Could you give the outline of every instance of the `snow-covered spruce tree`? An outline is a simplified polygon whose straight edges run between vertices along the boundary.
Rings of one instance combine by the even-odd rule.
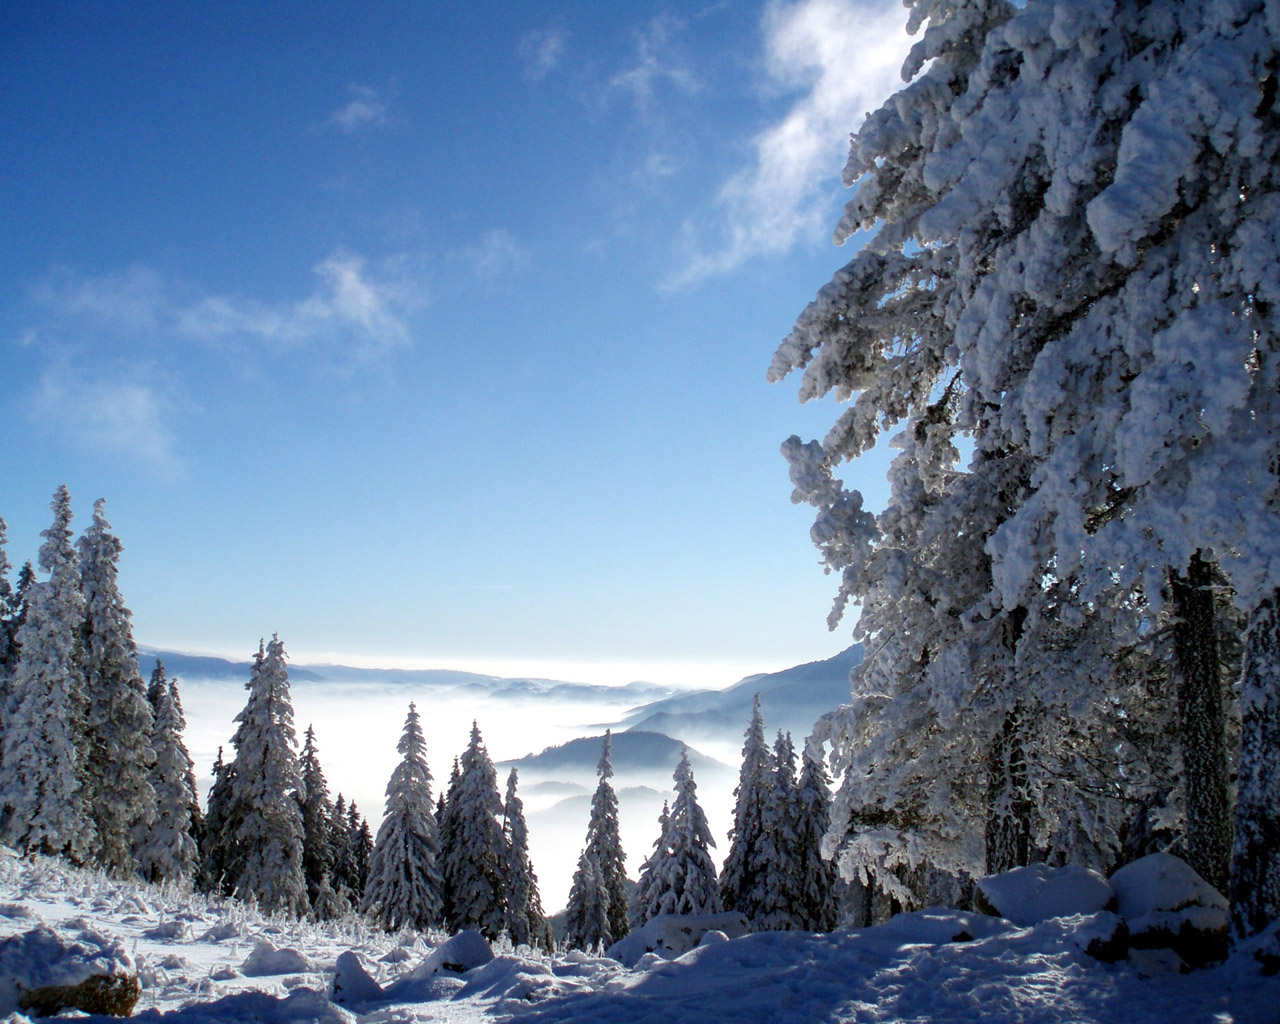
[[[553,944],[550,928],[542,908],[537,879],[529,854],[528,831],[521,800],[517,794],[518,772],[513,766],[508,777],[503,811],[503,829],[506,859],[503,872],[507,913],[507,930],[512,942],[517,945],[528,945],[550,950]]]
[[[495,769],[484,745],[477,725],[473,722],[469,745],[460,758],[460,772],[456,796],[450,800],[449,812],[452,820],[451,846],[443,850],[443,871],[452,900],[452,915],[446,922],[452,932],[475,928],[492,941],[501,934],[506,919],[502,869],[505,859],[504,840],[501,823],[502,805],[497,789]]]
[[[799,916],[800,892],[800,865],[798,859],[798,832],[794,749],[790,736],[779,731],[774,745],[773,756],[773,769],[763,811],[764,830],[760,844],[761,866],[761,901],[755,925],[759,930],[792,930],[801,926]]]
[[[658,836],[653,845],[653,850],[641,866],[629,910],[629,922],[633,930],[637,929],[659,913],[659,867],[669,852],[670,811],[668,801],[664,802],[658,821]]]
[[[797,874],[795,889],[796,903],[793,911],[797,927],[810,931],[825,932],[833,930],[837,923],[837,876],[833,862],[822,856],[822,844],[829,828],[830,780],[820,756],[816,757],[806,744],[802,754],[802,768],[795,795],[795,855]]]
[[[167,676],[161,659],[157,658],[147,686],[147,697],[153,712],[153,718],[160,702],[161,695],[167,688]]]
[[[91,857],[115,876],[126,876],[139,870],[137,854],[145,843],[156,812],[156,795],[150,783],[156,756],[151,744],[153,713],[138,666],[129,612],[120,594],[117,579],[121,542],[111,533],[102,498],[95,502],[92,522],[77,543],[85,617],[81,634],[87,704],[86,731],[80,770],[84,801],[95,823]]]
[[[569,948],[596,952],[608,947],[603,938],[608,934],[608,907],[601,873],[593,851],[585,847],[580,854],[571,885],[566,915],[564,944]]]
[[[334,888],[332,880],[335,856],[329,829],[333,808],[329,798],[328,787],[319,758],[313,727],[309,725],[304,737],[304,744],[299,760],[301,787],[299,794],[303,833],[302,869],[312,916],[320,920],[327,920],[339,916],[344,909]]]
[[[204,826],[199,845],[199,868],[197,874],[197,885],[203,891],[218,895],[226,895],[231,891],[234,881],[229,872],[230,851],[238,826],[233,796],[236,785],[234,762],[229,763],[224,760],[224,751],[220,745],[211,773],[213,780],[210,787],[204,817]]]
[[[192,762],[183,740],[185,721],[177,691],[177,680],[164,680],[163,670],[158,664],[159,684],[154,705],[151,745],[156,755],[150,781],[155,795],[156,812],[145,842],[138,854],[138,865],[144,877],[153,882],[190,880],[195,874],[199,859],[192,810],[197,801]],[[152,683],[158,682],[153,672]]]
[[[10,563],[5,549],[7,538],[7,524],[0,516],[0,764],[2,764],[5,721],[8,715],[8,702],[11,691],[11,680],[17,653],[14,594],[9,578]],[[0,799],[0,832],[3,828],[4,814],[3,799]]]
[[[590,893],[575,883],[570,897],[566,941],[576,948],[591,949],[601,946],[606,948],[627,933],[628,901],[626,891],[625,857],[620,841],[617,798],[609,781],[613,774],[611,759],[611,730],[607,730],[602,743],[602,752],[597,766],[598,784],[591,803],[591,814],[578,872],[583,873],[585,859],[592,862],[591,876],[601,888],[600,894]],[[594,905],[598,901],[605,907],[605,929],[597,933]]]
[[[438,799],[436,818],[442,853],[441,865],[442,883],[442,910],[443,918],[446,923],[454,919],[454,906],[451,869],[448,862],[448,851],[453,850],[456,844],[458,829],[457,821],[458,795],[461,778],[459,759],[455,755],[452,765],[449,782],[445,790]]]
[[[775,376],[804,363],[811,394],[837,388],[860,399],[822,445],[826,467],[864,450],[881,429],[906,417],[923,426],[937,386],[957,373],[956,421],[978,448],[994,455],[1006,440],[1029,462],[1023,485],[982,547],[992,560],[989,608],[1035,610],[1047,575],[1073,583],[1079,608],[1101,607],[1107,594],[1140,594],[1151,622],[1181,577],[1196,590],[1194,561],[1216,562],[1228,575],[1240,608],[1254,608],[1274,590],[1276,482],[1272,452],[1277,402],[1273,317],[1276,145],[1274,95],[1275,13],[1260,1],[1089,5],[1033,0],[1022,7],[985,3],[919,3],[911,18],[930,27],[907,68],[915,80],[868,120],[854,141],[847,179],[866,176],[841,225],[842,237],[866,227],[877,235],[808,310],[774,363]],[[1226,822],[1214,680],[1194,668],[1213,659],[1180,656],[1178,712],[1186,785],[1188,857],[1209,879],[1221,878]],[[839,502],[823,504],[827,524],[841,531]],[[1177,645],[1192,655],[1208,641],[1203,633]],[[861,570],[852,557],[840,567],[856,578]]]
[[[350,839],[354,882],[356,886],[356,891],[362,893],[367,886],[374,843],[373,836],[367,819],[360,814],[356,801],[352,801],[349,811]]]
[[[41,534],[45,539],[39,551],[39,567],[51,576],[29,586],[26,618],[16,635],[20,651],[13,678],[10,706],[4,731],[4,750],[0,768],[0,799],[9,809],[5,840],[23,851],[63,855],[80,864],[89,857],[94,835],[93,821],[85,805],[79,776],[86,715],[81,628],[85,613],[76,554],[71,542],[69,494],[65,485],[58,488],[51,504],[55,521]]]
[[[333,853],[333,865],[330,877],[332,887],[344,911],[354,909],[358,906],[360,896],[353,897],[353,877],[352,852],[347,815],[346,797],[340,792],[332,803],[328,824],[329,843]]]
[[[714,863],[708,849],[716,846],[704,813],[697,801],[694,776],[686,747],[673,774],[676,783],[674,800],[666,828],[667,850],[655,865],[653,887],[648,904],[659,914],[709,914],[722,912]]]
[[[235,718],[239,724],[231,742],[236,749],[231,795],[231,819],[237,823],[227,858],[227,872],[235,897],[254,900],[266,912],[282,912],[300,916],[307,910],[307,893],[302,867],[303,841],[302,816],[297,797],[301,784],[295,748],[296,740],[283,642],[275,635],[270,643],[259,648],[247,687],[250,693],[245,707]]]
[[[725,909],[740,912],[752,923],[762,914],[764,894],[762,884],[764,870],[762,844],[765,830],[764,811],[771,780],[771,755],[765,736],[758,692],[754,697],[752,715],[746,731],[738,783],[735,789],[734,823],[730,830],[730,848],[720,875],[720,894]]]
[[[394,931],[407,927],[423,931],[442,922],[442,885],[439,838],[430,787],[432,777],[427,764],[425,742],[415,705],[411,702],[397,750],[403,757],[393,772],[386,788],[387,806],[370,861],[361,909],[386,930]]]

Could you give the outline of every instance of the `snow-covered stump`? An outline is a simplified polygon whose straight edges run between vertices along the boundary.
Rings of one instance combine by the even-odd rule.
[[[0,1015],[21,1012],[33,1016],[49,1016],[64,1010],[79,1010],[86,1013],[114,1016],[128,1016],[139,998],[140,987],[134,963],[119,944],[106,945],[84,938],[75,942],[65,940],[44,925],[29,931],[0,940]]]

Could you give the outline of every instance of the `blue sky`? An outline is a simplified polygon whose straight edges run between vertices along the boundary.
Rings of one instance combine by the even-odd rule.
[[[829,242],[846,194],[838,181],[851,129],[894,88],[908,44],[897,0],[809,0],[669,6],[645,3],[0,3],[0,210],[0,345],[0,514],[8,521],[10,561],[34,558],[54,487],[68,484],[82,529],[98,496],[125,545],[120,578],[140,643],[245,656],[277,630],[295,659],[442,665],[601,679],[644,677],[728,683],[738,674],[826,657],[849,642],[824,628],[834,582],[819,570],[805,509],[793,507],[779,444],[791,433],[820,437],[836,415],[831,405],[799,406],[793,383],[766,384],[768,358],[804,305],[850,255]],[[873,506],[883,501],[882,462],[850,470]]]

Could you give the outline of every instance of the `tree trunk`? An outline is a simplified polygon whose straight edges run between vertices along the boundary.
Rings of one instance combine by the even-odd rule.
[[[1188,863],[1207,881],[1223,893],[1227,888],[1231,848],[1231,814],[1228,782],[1224,700],[1215,623],[1215,602],[1212,590],[1213,567],[1196,552],[1185,574],[1172,577],[1173,608],[1176,619],[1173,632],[1177,712],[1181,744],[1185,800],[1185,840]]]
[[[1241,681],[1241,745],[1229,894],[1235,931],[1242,936],[1252,935],[1280,916],[1280,609],[1280,589],[1253,611],[1245,641]]]
[[[1028,793],[1028,773],[1021,733],[1023,725],[1017,704],[1005,716],[999,733],[992,739],[987,756],[987,814],[985,832],[985,872],[994,874],[1030,864],[1033,808]],[[1016,654],[1027,612],[1020,607],[1014,609],[1005,621],[1003,643],[1008,653],[1009,673],[1016,673]]]

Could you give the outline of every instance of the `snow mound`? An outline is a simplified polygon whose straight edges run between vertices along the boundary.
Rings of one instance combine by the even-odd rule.
[[[249,956],[240,967],[241,974],[247,977],[258,977],[311,972],[315,970],[314,964],[298,950],[291,948],[279,948],[268,940],[258,940]]]
[[[1113,888],[1099,872],[1075,864],[1055,869],[1043,864],[1034,864],[980,879],[977,883],[978,890],[998,915],[1021,926],[1029,926],[1056,917],[1095,913],[1108,908],[1115,898]]]
[[[120,943],[105,939],[73,941],[60,937],[48,927],[41,925],[31,930],[0,939],[0,1016],[20,1012],[40,990],[69,990],[86,986],[101,990],[99,994],[106,997],[118,989],[117,995],[123,995],[125,989],[131,989],[133,998],[127,1001],[131,1009],[138,992],[135,965]],[[37,1005],[47,1013],[76,1004],[65,1000],[59,1006],[41,998]]]
[[[707,933],[713,931],[722,932],[728,939],[746,936],[751,931],[745,918],[740,912],[702,915],[659,915],[608,948],[605,955],[628,966],[635,966],[646,953],[654,953],[666,959],[673,959],[697,947]]]
[[[488,943],[478,931],[469,928],[451,937],[433,950],[424,961],[407,975],[408,979],[421,980],[444,970],[461,974],[492,961],[495,955]]]
[[[346,951],[337,958],[334,975],[329,991],[332,1001],[339,1004],[358,1004],[376,1001],[382,997],[382,990],[378,983],[367,969],[359,954],[353,951]]]

